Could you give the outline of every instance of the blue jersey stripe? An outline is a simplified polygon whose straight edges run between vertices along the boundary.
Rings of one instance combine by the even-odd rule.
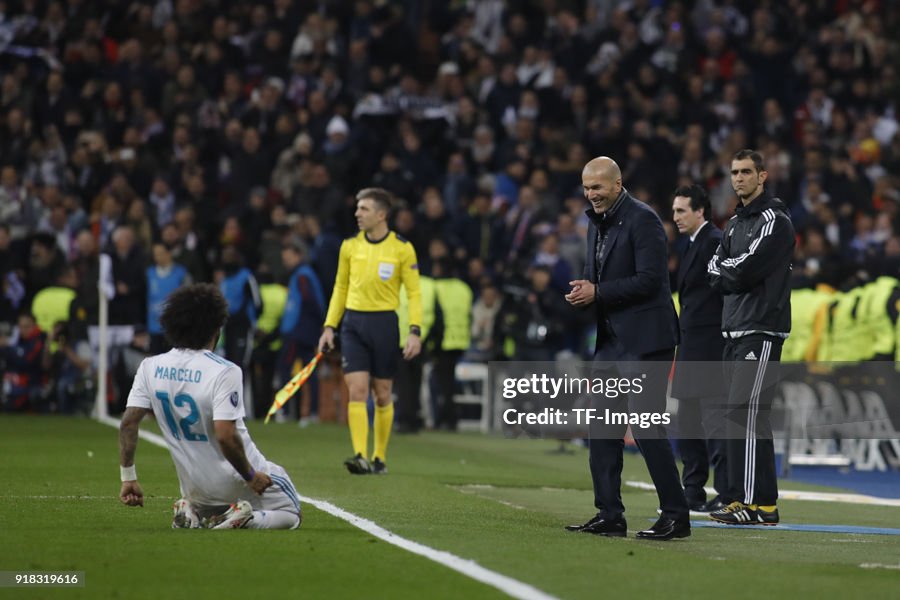
[[[298,501],[289,493],[288,488],[285,483],[274,483],[279,486],[292,503],[297,511],[300,512],[300,506]]]
[[[299,509],[299,499],[296,491],[291,483],[283,478],[276,476],[273,479],[273,481],[277,482],[279,485],[292,500],[297,508]]]
[[[228,366],[229,362],[217,355],[208,351],[203,354],[208,358],[224,366]]]
[[[292,500],[296,500],[296,494],[289,482],[282,477],[277,475],[270,475],[270,477],[274,483],[278,484],[284,491],[287,495],[291,496]]]
[[[290,482],[276,475],[270,475],[270,477],[274,483],[280,487],[292,502],[297,510],[300,511],[300,505],[296,490],[293,487]]]

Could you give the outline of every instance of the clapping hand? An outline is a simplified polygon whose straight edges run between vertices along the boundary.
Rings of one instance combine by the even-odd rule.
[[[595,299],[595,284],[587,280],[576,280],[568,282],[572,288],[571,292],[565,295],[566,301],[573,306],[580,307],[584,307],[593,303]]]

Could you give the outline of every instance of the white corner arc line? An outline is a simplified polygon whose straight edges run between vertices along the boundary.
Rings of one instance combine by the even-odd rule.
[[[449,552],[438,550],[395,534],[371,521],[349,512],[326,501],[316,499],[303,495],[299,495],[301,500],[370,534],[388,543],[442,565],[463,575],[492,587],[514,598],[521,600],[558,600],[557,598],[533,586],[483,567],[474,561],[460,557]],[[163,448],[167,448],[164,438],[156,433],[139,430],[139,436],[150,443]],[[102,423],[118,428],[121,421],[107,416],[98,420]]]

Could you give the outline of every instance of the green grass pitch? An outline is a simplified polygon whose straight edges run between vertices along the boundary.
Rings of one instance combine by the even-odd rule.
[[[665,543],[641,542],[632,535],[655,517],[655,493],[624,487],[630,535],[626,540],[565,533],[563,525],[586,519],[593,513],[586,450],[570,455],[554,454],[555,443],[466,434],[427,433],[393,437],[388,462],[390,474],[384,477],[352,477],[340,465],[350,451],[346,429],[328,424],[301,429],[294,425],[250,423],[251,433],[264,454],[287,469],[301,494],[331,502],[404,537],[463,557],[561,598],[639,597],[656,598],[877,598],[896,597],[900,581],[897,570],[861,568],[861,563],[900,564],[900,537],[759,530],[694,529],[692,538]],[[114,429],[88,420],[3,415],[0,420],[0,570],[77,570],[86,572],[85,588],[0,589],[0,598],[183,599],[270,597],[313,598],[502,598],[499,591],[378,539],[307,504],[302,528],[294,532],[170,530],[171,506],[179,491],[168,452],[141,440],[135,462],[147,498],[144,509],[130,509],[118,504],[117,434]],[[898,527],[898,509],[834,503],[784,501],[779,504],[783,522]],[[627,455],[624,479],[650,481],[639,456]],[[791,482],[790,489],[826,490]]]

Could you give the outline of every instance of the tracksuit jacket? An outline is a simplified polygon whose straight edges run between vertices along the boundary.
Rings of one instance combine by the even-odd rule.
[[[790,304],[790,285],[791,263],[795,242],[795,232],[784,203],[765,191],[748,206],[739,205],[735,214],[726,225],[720,246],[708,264],[708,275],[711,286],[723,294],[722,331],[732,338],[753,333],[764,333],[786,338],[790,330],[791,321]]]

